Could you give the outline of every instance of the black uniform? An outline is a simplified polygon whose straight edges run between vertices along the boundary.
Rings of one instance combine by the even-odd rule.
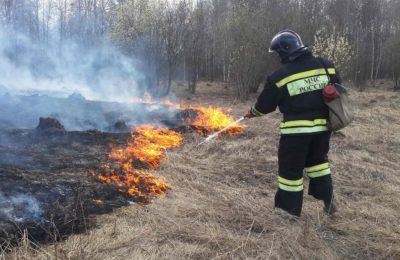
[[[331,133],[327,128],[328,108],[325,104],[322,95],[322,90],[329,81],[324,66],[328,68],[329,75],[333,82],[340,83],[340,79],[332,63],[328,61],[315,58],[309,50],[294,60],[284,62],[280,69],[268,77],[265,87],[251,111],[252,115],[261,116],[274,111],[278,107],[283,116],[283,121],[280,126],[281,134],[278,157],[279,161],[279,187],[275,199],[275,206],[283,209],[294,215],[300,216],[302,207],[303,195],[303,170],[307,173],[310,179],[309,194],[320,200],[323,200],[327,205],[331,202],[333,194],[331,172],[328,161],[329,142]]]

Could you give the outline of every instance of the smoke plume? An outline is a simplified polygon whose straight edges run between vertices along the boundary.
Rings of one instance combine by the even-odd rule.
[[[135,97],[142,96],[147,83],[146,75],[141,68],[139,61],[124,55],[110,44],[102,43],[95,47],[89,49],[67,40],[61,44],[58,40],[50,41],[44,45],[37,43],[25,35],[5,30],[0,28],[0,129],[21,128],[34,128],[38,123],[40,117],[52,117],[57,119],[65,126],[66,130],[85,130],[94,129],[111,132],[110,127],[118,121],[123,121],[127,123],[128,127],[149,121],[149,110],[160,109],[124,103]],[[174,115],[163,111],[162,119],[169,118]]]
[[[50,41],[44,45],[36,43],[26,36],[15,32],[11,32],[0,28],[0,93],[27,94],[43,94],[60,97],[78,93],[90,100],[121,101],[126,101],[130,98],[138,95],[139,86],[144,80],[143,74],[137,70],[138,62],[125,56],[109,44],[101,44],[97,47],[89,48],[83,48],[74,42],[68,41],[61,44],[57,41]]]

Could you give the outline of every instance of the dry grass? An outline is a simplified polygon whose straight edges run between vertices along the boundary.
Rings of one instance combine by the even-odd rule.
[[[193,134],[188,135],[182,148],[168,152],[168,159],[157,172],[171,184],[174,189],[167,196],[146,207],[133,206],[117,210],[113,213],[95,218],[99,226],[86,234],[74,235],[62,242],[33,249],[25,243],[3,258],[12,259],[400,259],[400,200],[398,195],[400,190],[400,93],[384,90],[374,91],[370,90],[360,93],[352,93],[358,104],[357,121],[343,132],[346,137],[334,136],[332,140],[331,157],[336,195],[340,208],[339,213],[331,219],[323,214],[321,203],[306,195],[302,218],[294,219],[272,208],[276,185],[277,154],[279,113],[249,121],[246,135],[232,139],[220,140],[201,146],[197,146],[201,139]],[[203,100],[222,106],[230,106],[230,99],[208,95],[207,88],[219,88],[205,85],[200,90]],[[234,113],[239,116],[253,103],[234,105]]]

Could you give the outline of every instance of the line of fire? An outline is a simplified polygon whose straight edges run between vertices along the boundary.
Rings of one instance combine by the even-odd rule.
[[[166,178],[156,173],[162,162],[167,159],[166,150],[178,148],[184,144],[186,136],[191,135],[200,136],[195,140],[201,140],[221,130],[218,138],[240,136],[246,127],[236,123],[230,112],[217,107],[185,105],[165,100],[153,100],[149,95],[142,99],[134,98],[125,104],[87,100],[79,95],[73,95],[67,98],[52,98],[45,96],[31,95],[33,96],[2,96],[0,106],[3,112],[11,109],[7,104],[26,104],[20,108],[26,108],[27,103],[39,107],[52,105],[52,113],[42,118],[39,112],[32,109],[21,109],[20,113],[25,120],[19,122],[5,118],[1,118],[0,145],[0,170],[2,178],[0,186],[0,239],[4,241],[17,240],[26,231],[34,241],[56,241],[74,233],[85,231],[93,225],[91,215],[108,213],[115,208],[131,205],[145,206],[174,190]],[[83,107],[87,114],[81,112]],[[76,107],[80,111],[73,111]]]

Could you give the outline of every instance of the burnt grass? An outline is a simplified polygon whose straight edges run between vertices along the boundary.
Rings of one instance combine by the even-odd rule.
[[[0,129],[0,195],[9,198],[15,196],[25,196],[34,198],[40,208],[40,216],[35,216],[25,208],[30,207],[29,202],[25,201],[11,205],[13,218],[0,212],[0,243],[13,243],[19,241],[22,235],[27,234],[30,240],[41,243],[53,242],[66,238],[69,234],[84,232],[97,225],[89,216],[108,213],[117,208],[129,205],[133,202],[147,204],[152,198],[147,201],[139,200],[134,197],[130,197],[119,192],[117,187],[106,185],[98,180],[92,173],[97,172],[102,172],[101,164],[107,161],[111,146],[123,146],[136,134],[125,131],[114,133],[107,133],[94,130],[86,131],[66,131],[63,125],[57,120],[53,118],[40,118],[38,126],[34,129]],[[175,116],[160,123],[180,133],[194,131],[197,129],[184,121],[196,118],[197,114],[195,110],[188,109],[177,112]],[[136,168],[146,168],[146,165],[138,161],[134,164]],[[119,121],[115,124],[125,126],[123,121]]]
[[[41,209],[41,216],[35,218],[28,216],[24,209],[14,209],[14,215],[19,216],[19,220],[6,219],[0,215],[0,240],[17,240],[21,235],[25,229],[33,241],[48,242],[58,240],[71,233],[84,231],[94,225],[87,216],[91,214],[103,214],[109,212],[114,208],[128,205],[128,198],[103,184],[88,175],[89,170],[96,170],[100,165],[102,160],[105,160],[110,149],[109,144],[122,145],[130,138],[129,134],[104,133],[95,131],[75,132],[55,131],[22,130],[2,130],[0,134],[0,190],[3,196],[10,197],[16,194],[32,196],[38,201]],[[100,199],[103,203],[96,203]],[[21,206],[27,207],[22,202]]]

